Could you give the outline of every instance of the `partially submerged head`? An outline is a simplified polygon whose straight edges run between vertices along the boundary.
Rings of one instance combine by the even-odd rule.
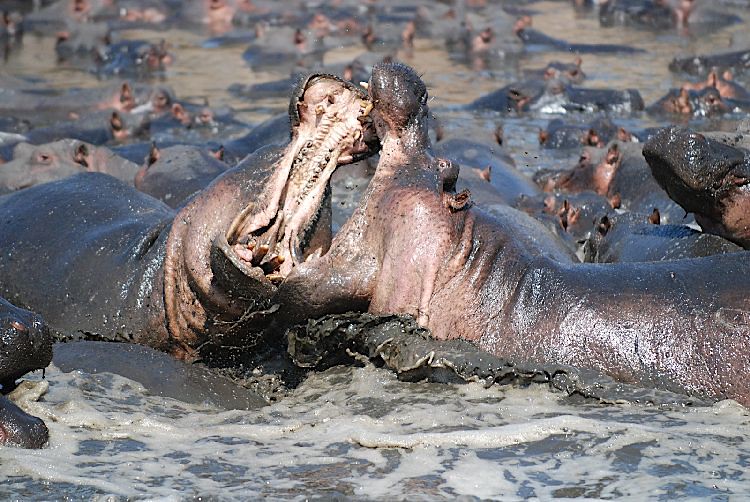
[[[119,171],[127,170],[129,162],[116,156],[108,149],[104,147],[97,147],[81,141],[69,139],[65,139],[41,145],[34,145],[27,143],[20,143],[14,149],[13,160],[3,165],[0,169],[0,192],[18,190],[39,184],[64,178],[84,171],[95,172],[108,172],[116,176]]]
[[[374,66],[368,89],[376,111],[374,119],[378,134],[383,140],[389,133],[400,137],[407,136],[416,146],[424,146],[427,141],[428,93],[425,85],[417,73],[411,68],[400,63],[382,63]]]
[[[655,178],[673,200],[689,212],[694,213],[698,222],[706,231],[723,236],[745,247],[750,246],[750,160],[747,152],[681,127],[669,127],[661,130],[644,145],[643,152]]]
[[[725,102],[720,93],[715,87],[704,87],[698,90],[694,90],[684,85],[682,88],[672,90],[654,105],[657,110],[671,114],[682,115],[691,115],[697,117],[704,117],[722,114],[730,111],[729,105]]]

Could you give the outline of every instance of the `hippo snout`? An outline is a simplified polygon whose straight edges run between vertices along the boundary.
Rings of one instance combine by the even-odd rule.
[[[745,155],[743,151],[688,129],[676,126],[660,130],[646,142],[643,148],[643,154],[652,171],[653,176],[670,197],[688,212],[707,214],[712,213],[719,207],[718,202],[726,196],[727,190],[734,188],[745,171]]]
[[[672,184],[679,183],[694,191],[713,191],[730,170],[735,169],[744,163],[745,155],[739,150],[712,139],[707,138],[701,134],[681,127],[669,127],[661,130],[646,142],[643,149],[643,154],[649,165],[655,178],[668,192]]]
[[[400,63],[381,63],[373,67],[369,90],[376,107],[384,119],[388,122],[391,129],[402,130],[425,115],[428,96],[426,86],[413,69]]]
[[[52,361],[52,337],[46,324],[41,317],[33,313],[13,306],[5,302],[0,307],[0,384],[11,385],[19,378],[30,371],[44,368]],[[9,390],[4,388],[3,392]]]
[[[42,448],[47,443],[49,436],[48,428],[41,419],[27,414],[5,397],[0,396],[0,445],[34,449]]]

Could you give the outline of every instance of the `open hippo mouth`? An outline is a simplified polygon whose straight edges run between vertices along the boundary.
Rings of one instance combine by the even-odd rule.
[[[264,208],[250,203],[233,221],[225,235],[228,245],[239,260],[245,264],[261,268],[267,279],[276,284],[286,277],[296,265],[313,256],[320,256],[326,252],[330,244],[330,229],[318,229],[324,201],[330,192],[329,181],[338,165],[353,162],[375,150],[377,139],[372,130],[369,114],[373,106],[360,89],[331,75],[312,75],[299,84],[290,103],[290,116],[292,124],[292,140],[276,167],[269,189],[271,196]],[[323,238],[315,238],[319,230],[324,232]]]

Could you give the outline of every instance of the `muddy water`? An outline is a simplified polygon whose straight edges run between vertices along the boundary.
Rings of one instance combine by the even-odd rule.
[[[338,368],[308,378],[289,398],[257,411],[226,411],[153,396],[138,383],[113,374],[62,373],[54,367],[46,372],[47,393],[38,401],[31,399],[23,405],[30,412],[43,418],[50,428],[50,447],[40,451],[0,449],[0,499],[40,499],[165,498],[333,498],[430,500],[455,497],[516,499],[557,497],[653,499],[688,498],[739,499],[750,490],[750,449],[745,442],[750,430],[749,412],[731,401],[696,409],[667,409],[630,405],[608,406],[578,403],[542,387],[490,389],[474,384],[460,386],[398,382],[389,371],[370,367]],[[533,3],[535,28],[571,41],[633,44],[648,50],[646,54],[585,56],[583,66],[589,87],[639,88],[647,105],[679,83],[665,66],[676,54],[745,48],[750,45],[746,24],[697,36],[599,28],[594,16],[577,16],[565,1]],[[516,78],[521,69],[542,67],[549,59],[572,60],[571,54],[532,52],[480,72],[450,60],[439,42],[419,40],[412,52],[400,52],[399,57],[419,70],[429,85],[433,108],[445,122],[447,134],[489,139],[497,123],[504,123],[506,145],[520,167],[530,173],[541,166],[566,165],[578,153],[559,155],[538,149],[536,134],[550,117],[501,118],[491,114],[469,115],[457,107]],[[125,33],[132,38],[167,39],[177,57],[165,79],[182,99],[209,98],[212,105],[232,105],[246,121],[258,122],[286,108],[283,100],[251,103],[232,97],[226,90],[230,84],[270,81],[285,75],[251,72],[240,58],[244,47],[201,49],[205,34],[173,30],[157,33],[142,30]],[[0,72],[44,78],[53,87],[98,86],[91,74],[55,65],[52,39],[27,36],[22,50],[11,54]],[[327,62],[348,60],[360,51],[342,48],[326,55]],[[637,128],[661,124],[643,117],[623,119],[626,126]],[[728,127],[722,123],[698,123],[698,128]]]
[[[218,411],[151,396],[136,383],[114,375],[48,372],[49,391],[42,402],[27,405],[29,410],[47,421],[51,438],[49,447],[40,451],[0,449],[0,463],[6,479],[0,483],[0,498],[52,498],[65,493],[68,497],[88,499],[105,496],[182,498],[192,496],[325,498],[339,495],[361,499],[451,499],[461,495],[509,500],[533,497],[545,500],[555,497],[654,498],[693,497],[721,499],[748,491],[750,450],[745,440],[750,430],[748,410],[727,401],[708,408],[669,411],[659,408],[575,404],[541,387],[521,389],[486,389],[479,385],[414,384],[397,381],[391,372],[371,367],[339,368],[309,377],[288,399],[257,411]]]

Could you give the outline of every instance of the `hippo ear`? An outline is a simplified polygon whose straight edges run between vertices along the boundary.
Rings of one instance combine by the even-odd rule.
[[[124,126],[121,116],[115,111],[113,111],[111,116],[110,123],[111,127],[114,132],[119,132],[123,130]]]
[[[604,236],[608,233],[612,226],[611,220],[605,214],[599,221],[597,225],[597,230],[600,235]]]
[[[85,143],[80,143],[75,150],[74,157],[74,161],[87,169],[89,166],[88,158],[89,154],[89,150]]]
[[[149,153],[146,159],[146,165],[151,166],[159,160],[160,156],[160,151],[157,146],[156,142],[152,142],[150,148]]]
[[[653,208],[651,215],[649,215],[648,219],[648,223],[650,224],[659,225],[660,223],[660,213],[658,208]]]
[[[494,137],[497,144],[501,146],[503,146],[504,140],[504,128],[502,124],[499,124],[495,129],[494,133]]]
[[[220,145],[218,149],[215,151],[211,151],[211,155],[217,159],[218,160],[223,162],[225,157],[225,149],[224,145]]]
[[[119,99],[121,104],[124,109],[128,110],[134,107],[135,101],[132,91],[132,89],[128,83],[124,82],[121,87],[120,97]]]
[[[225,235],[221,234],[213,241],[210,255],[211,267],[216,282],[231,296],[246,298],[268,298],[276,292],[276,288],[266,277],[262,269],[258,267],[254,267],[240,259],[228,243]]]

